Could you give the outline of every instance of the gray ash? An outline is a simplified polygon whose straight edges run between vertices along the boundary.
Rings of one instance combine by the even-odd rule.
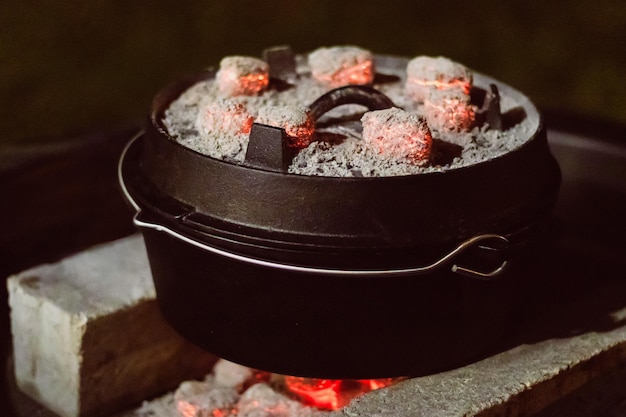
[[[518,148],[531,138],[539,125],[539,115],[526,97],[511,88],[500,88],[500,105],[503,113],[514,113],[522,107],[524,116],[502,130],[491,129],[483,122],[453,130],[443,123],[432,122],[430,127],[433,141],[432,154],[427,163],[416,163],[409,158],[387,158],[366,145],[362,139],[362,127],[359,121],[366,109],[358,105],[345,105],[332,110],[317,121],[316,131],[309,146],[299,151],[288,170],[291,174],[350,177],[393,176],[445,171],[475,164],[500,156]],[[216,108],[216,103],[227,102],[230,107],[243,108],[250,119],[242,118],[248,121],[257,119],[261,110],[267,106],[307,106],[333,87],[313,78],[306,57],[298,56],[295,76],[289,78],[289,88],[272,88],[272,81],[266,90],[258,94],[225,97],[214,79],[203,80],[185,91],[167,110],[163,121],[171,137],[187,147],[211,157],[235,163],[243,163],[247,147],[247,129],[232,129],[228,116],[224,116],[225,125],[213,131],[197,121],[204,120],[198,115]],[[389,97],[399,108],[429,120],[439,120],[428,115],[428,101],[417,100],[408,93],[406,64],[410,61],[399,58],[384,57],[375,59],[375,75],[373,86]],[[490,78],[473,73],[473,89],[482,92],[489,91]],[[480,111],[480,102],[471,108]]]

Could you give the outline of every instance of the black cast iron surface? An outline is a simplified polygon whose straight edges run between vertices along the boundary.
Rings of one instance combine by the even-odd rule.
[[[512,233],[540,220],[551,209],[558,187],[558,170],[547,148],[544,128],[535,108],[523,94],[504,84],[485,76],[476,74],[481,81],[475,84],[497,83],[500,90],[518,103],[538,130],[527,133],[533,138],[515,151],[489,161],[443,173],[398,177],[374,178],[336,178],[289,175],[244,167],[205,157],[169,139],[162,121],[165,108],[191,84],[214,76],[211,71],[170,85],[158,93],[153,102],[138,161],[127,164],[140,166],[139,184],[134,173],[129,174],[128,187],[143,209],[149,207],[162,217],[186,217],[187,212],[192,212],[198,229],[205,225],[212,236],[221,235],[236,241],[247,241],[273,249],[278,241],[282,247],[295,242],[296,250],[307,244],[314,246],[303,262],[313,263],[312,252],[319,248],[350,248],[369,253],[365,261],[375,258],[372,248],[382,253],[382,263],[409,247],[421,247],[411,255],[416,263],[421,255],[427,260],[449,248],[450,244],[489,231]],[[406,60],[397,57],[377,56],[377,67],[392,69],[406,66]],[[142,186],[147,183],[165,196],[156,195]],[[321,263],[332,261],[332,254],[328,253]],[[341,255],[338,263],[345,263],[349,257]],[[273,250],[269,257],[283,252]]]
[[[533,256],[546,241],[548,220],[558,192],[560,171],[548,148],[546,130],[534,105],[523,94],[492,78],[476,74],[475,91],[497,85],[526,116],[525,143],[511,152],[482,162],[447,171],[394,177],[345,178],[293,175],[216,160],[182,146],[168,135],[161,118],[173,99],[188,87],[188,79],[168,86],[155,96],[145,134],[132,143],[121,159],[120,180],[130,202],[138,208],[136,224],[143,232],[159,304],[165,317],[184,337],[220,357],[265,371],[306,377],[361,379],[424,375],[463,365],[478,358],[503,337],[528,281],[517,265],[536,262]],[[496,260],[486,267],[478,255],[453,260],[457,265],[487,272],[511,263],[503,278],[488,283],[450,273],[450,264],[433,271],[401,275],[339,274],[347,270],[398,270],[432,264],[466,240],[487,234],[506,237],[507,248],[499,247],[480,251],[494,253]],[[339,104],[356,103],[375,109],[392,106],[391,101],[374,88],[350,86],[334,89],[310,105],[315,119]],[[383,72],[406,67],[406,60],[384,56],[377,58],[377,67]],[[300,270],[280,268],[267,262],[299,266]],[[322,274],[318,268],[337,269],[341,271]],[[211,72],[197,75],[198,80],[212,77]],[[317,268],[316,272],[306,273],[301,268]]]
[[[625,305],[626,281],[624,273],[626,269],[626,218],[626,127],[584,121],[579,118],[554,115],[547,118],[551,148],[562,169],[563,181],[555,211],[562,233],[545,253],[539,263],[527,266],[527,273],[534,278],[534,289],[520,311],[519,329],[499,349],[506,349],[521,343],[531,343],[556,337],[564,337],[587,332],[608,330],[616,326],[609,314]],[[128,130],[82,137],[82,146],[70,147],[54,153],[34,149],[27,158],[16,164],[14,155],[2,154],[3,167],[0,171],[0,193],[12,202],[1,206],[0,220],[2,228],[0,273],[4,277],[43,262],[51,262],[97,243],[124,236],[132,232],[131,216],[116,186],[117,179],[114,167],[118,156],[133,131]],[[615,376],[594,380],[592,389],[584,388],[558,401],[551,408],[549,416],[564,415],[558,410],[571,410],[574,404],[578,416],[616,415],[624,399],[623,384],[615,385]],[[2,415],[37,416],[47,417],[53,415],[19,393],[12,382],[12,371],[9,366],[4,369],[7,383],[2,390]],[[10,338],[5,290],[3,285],[2,324],[1,331],[3,366],[10,363]],[[624,289],[614,292],[610,298],[596,299],[589,296],[595,291],[607,287]],[[545,318],[557,312],[570,311],[566,318],[545,326]],[[584,310],[577,308],[581,304],[587,305]],[[106,212],[100,209],[104,205],[108,206]],[[60,191],[66,197],[58,199]]]

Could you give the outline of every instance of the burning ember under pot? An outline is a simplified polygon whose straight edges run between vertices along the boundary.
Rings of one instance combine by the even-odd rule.
[[[216,80],[215,71],[168,86],[154,100],[145,132],[129,144],[121,158],[119,171],[122,188],[136,210],[135,223],[143,233],[160,306],[165,317],[181,335],[217,356],[254,368],[282,374],[320,378],[357,379],[423,375],[457,367],[481,357],[505,335],[518,293],[527,279],[515,266],[532,258],[558,193],[560,171],[548,148],[545,129],[537,109],[523,94],[489,77],[476,73],[469,93],[479,122],[502,130],[522,119],[529,123],[524,144],[493,158],[453,169],[433,170],[407,175],[368,177],[337,177],[294,174],[286,170],[295,153],[286,128],[254,123],[249,130],[248,154],[244,161],[220,160],[183,146],[172,137],[163,122],[166,110],[186,89],[199,82]],[[307,104],[316,130],[337,120],[353,127],[361,123],[348,116],[323,121],[323,114],[343,104],[356,104],[374,111],[396,106],[377,86],[401,82],[394,74],[404,71],[409,59],[376,55],[369,85],[328,86],[319,100]],[[272,75],[264,88],[288,89],[298,78],[288,52],[267,57]],[[431,145],[450,161],[458,156],[456,147],[434,140]],[[517,104],[501,114],[499,100],[506,97]],[[245,84],[251,95],[258,94],[256,86]]]

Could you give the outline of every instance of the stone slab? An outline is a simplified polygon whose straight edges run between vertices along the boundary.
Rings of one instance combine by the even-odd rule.
[[[563,308],[548,318],[544,317],[541,322],[531,321],[526,325],[534,327],[521,330],[526,337],[532,335],[531,339],[544,339],[528,343],[523,343],[483,360],[461,368],[429,376],[410,379],[391,387],[372,392],[356,399],[345,408],[335,413],[334,417],[368,416],[373,417],[409,416],[413,417],[426,416],[456,417],[469,416],[493,417],[497,416],[518,417],[532,416],[576,390],[626,364],[626,282],[618,282],[596,290],[581,301]],[[542,328],[549,328],[581,312],[593,314],[594,305],[616,305],[613,301],[621,299],[621,306],[608,314],[608,322],[597,331],[585,331],[557,337],[542,338]],[[626,380],[605,388],[614,391],[614,397],[626,399]]]

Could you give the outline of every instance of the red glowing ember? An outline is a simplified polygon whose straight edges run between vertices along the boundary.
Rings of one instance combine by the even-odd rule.
[[[367,146],[390,160],[406,160],[418,164],[424,163],[429,160],[432,146],[432,135],[425,119],[417,114],[395,108],[382,110],[365,113],[361,120],[363,125],[363,140]]]
[[[469,95],[472,86],[473,80],[472,74],[466,67],[461,64],[442,57],[436,57],[420,56],[411,60],[407,66],[407,78],[405,86],[406,94],[415,101],[419,102],[423,102],[429,97],[431,90],[447,90],[451,89],[460,90]]]
[[[292,393],[300,400],[309,405],[324,409],[329,409],[333,410],[337,409],[343,405],[340,397],[341,393],[341,380],[335,380],[321,379],[285,376],[285,383],[288,390]]]
[[[256,122],[262,124],[283,128],[290,139],[290,146],[296,148],[303,148],[309,145],[311,142],[315,128],[315,122],[312,117],[308,108],[299,106],[266,106],[260,109]]]
[[[374,77],[374,67],[372,54],[368,51],[357,47],[349,46],[339,46],[328,48],[319,48],[308,55],[308,63],[311,69],[312,76],[322,83],[332,88],[347,85],[357,85],[372,84]]]
[[[308,417],[326,415],[323,411],[340,409],[359,395],[400,382],[406,378],[392,378],[361,380],[341,380],[321,379],[287,376],[255,370],[220,359],[211,373],[202,380],[184,381],[174,393],[172,402],[166,401],[145,402],[141,408],[140,415],[163,415],[183,417],[226,417],[230,416],[245,417],[297,416]]]
[[[211,137],[223,135],[231,135],[235,136],[249,133],[254,119],[243,104],[232,99],[222,99],[214,101],[208,102],[206,106],[199,112],[196,121],[196,128],[201,135]]]
[[[221,93],[227,96],[252,95],[256,95],[261,93],[268,87],[269,81],[269,67],[267,63],[259,59],[251,57],[235,56],[230,56],[222,59],[220,63],[220,68],[216,75],[216,82]]]
[[[439,91],[435,90],[430,93],[424,104],[424,113],[429,126],[437,131],[446,132],[454,132],[467,131],[474,126],[476,109],[470,102],[470,95],[459,89],[451,89]]]
[[[232,406],[238,399],[239,395],[236,389],[232,387],[218,386],[211,387],[210,391],[206,389],[208,383],[200,381],[188,381],[181,384],[175,394],[174,398],[176,405],[176,409],[181,417],[227,416],[231,414]]]
[[[320,409],[329,410],[335,410],[344,407],[356,396],[370,391],[389,386],[403,379],[404,378],[393,378],[362,380],[339,380],[310,378],[286,376],[285,381],[286,389],[298,399],[306,404]]]

